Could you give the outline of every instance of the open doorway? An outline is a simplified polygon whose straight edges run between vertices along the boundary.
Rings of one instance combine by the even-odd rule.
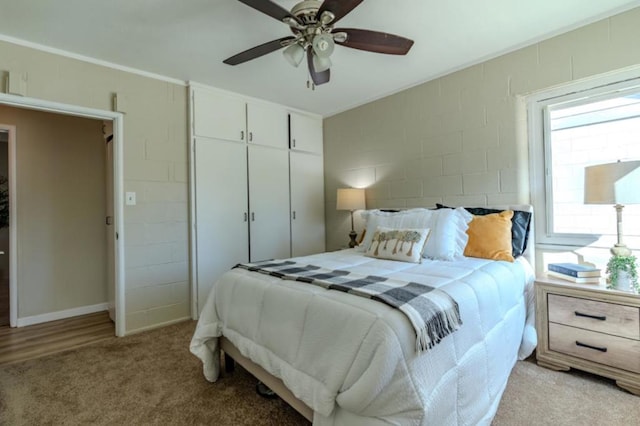
[[[39,250],[41,264],[48,264],[49,270],[63,285],[52,291],[26,290],[26,283],[34,279],[33,271],[20,266],[15,256],[10,256],[10,322],[12,327],[19,327],[109,309],[116,324],[115,335],[124,335],[124,294],[122,286],[123,264],[120,257],[123,253],[122,206],[118,199],[122,193],[122,151],[119,143],[122,132],[122,114],[51,103],[43,101],[0,94],[0,108],[9,106],[36,114],[58,115],[63,122],[77,118],[82,123],[96,129],[94,141],[101,150],[100,157],[76,148],[70,148],[61,142],[59,149],[66,152],[49,151],[40,153],[34,158],[43,170],[52,167],[64,155],[77,158],[75,165],[69,167],[61,166],[62,176],[50,176],[52,181],[48,187],[41,186],[35,198],[50,203],[43,209],[20,209],[20,212],[36,210],[42,216],[31,222],[39,224],[38,232],[30,240],[31,247],[48,245]],[[103,296],[91,296],[88,284],[66,292],[81,301],[60,301],[68,283],[74,280],[77,270],[90,267],[101,269],[100,279],[104,279]],[[101,251],[94,248],[90,255],[80,249],[79,241],[85,232],[80,230],[87,224],[82,220],[84,210],[91,210],[92,232],[96,241],[100,241]],[[25,310],[24,297],[31,297],[41,302],[45,299],[54,299],[49,307],[35,310],[31,307]],[[112,157],[107,158],[107,148],[103,125],[104,120],[113,124],[113,133],[110,139]],[[86,184],[90,175],[96,175],[96,169],[102,174],[100,191]],[[11,236],[26,229],[26,222],[20,222],[19,217],[12,221]],[[73,259],[66,258],[51,256],[52,252],[70,252]],[[22,132],[16,127],[18,151],[24,148],[20,145]],[[84,205],[66,208],[78,199],[84,199]],[[75,169],[77,182],[70,178],[70,168]],[[72,228],[60,226],[63,221],[74,223]],[[23,243],[19,254],[24,257],[24,235],[20,233]],[[0,117],[0,128],[6,127],[4,117]],[[86,159],[92,155],[97,162],[90,164]],[[107,211],[107,201],[111,202],[111,211]],[[12,252],[17,252],[11,237]],[[113,235],[112,242],[108,244],[108,235]],[[41,138],[49,138],[48,133],[44,132]],[[23,196],[18,202],[25,202],[27,197]],[[79,126],[66,124],[69,129]],[[48,221],[48,227],[39,226]],[[96,215],[96,207],[101,210]],[[43,262],[43,252],[47,255]],[[108,178],[111,185],[106,185]]]

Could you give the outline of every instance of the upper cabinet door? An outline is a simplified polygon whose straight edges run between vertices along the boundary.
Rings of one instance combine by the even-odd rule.
[[[274,104],[247,103],[247,116],[248,142],[252,144],[262,145],[276,147],[286,149],[288,144],[287,112],[285,108]]]
[[[195,136],[242,142],[246,141],[246,120],[245,101],[241,98],[215,92],[204,90],[196,90],[194,93],[193,108],[194,130]]]
[[[319,154],[323,154],[323,138],[322,119],[306,115],[300,113],[290,112],[290,148],[296,150],[310,152]]]

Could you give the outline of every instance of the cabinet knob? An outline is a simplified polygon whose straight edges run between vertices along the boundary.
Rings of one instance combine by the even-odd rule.
[[[293,148],[294,147],[296,146],[296,139],[292,139]]]
[[[239,132],[241,133],[241,140],[244,140],[244,131]]]
[[[296,212],[294,211],[293,210],[292,215],[293,220],[297,219],[296,218]]]
[[[249,132],[249,141],[252,141],[253,139],[252,132]]]
[[[248,218],[248,216],[247,212],[244,212],[244,222],[247,222]]]
[[[255,221],[255,212],[252,212],[251,215],[251,220],[254,221]]]

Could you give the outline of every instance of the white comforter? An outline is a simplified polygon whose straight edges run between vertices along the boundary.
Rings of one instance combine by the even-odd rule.
[[[214,382],[219,376],[218,336],[224,335],[246,356],[283,381],[292,392],[314,410],[314,425],[371,425],[375,424],[424,425],[465,425],[490,424],[516,359],[528,356],[536,345],[532,283],[533,273],[528,263],[522,258],[513,263],[466,258],[454,262],[425,260],[420,264],[372,259],[350,249],[295,259],[302,262],[335,269],[351,268],[358,273],[395,276],[400,279],[424,283],[445,290],[458,302],[463,323],[462,327],[426,353],[416,354],[414,329],[401,312],[381,303],[336,291],[328,291],[313,285],[286,281],[241,269],[230,270],[214,285],[201,315],[191,343],[191,351],[203,361],[205,378]]]

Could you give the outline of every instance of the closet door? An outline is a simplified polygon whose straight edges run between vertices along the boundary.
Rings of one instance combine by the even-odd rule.
[[[323,163],[323,157],[316,155],[290,151],[291,219],[292,245],[292,256],[300,256],[323,252],[325,248],[324,190]]]
[[[238,263],[248,262],[247,161],[246,144],[207,139],[195,139],[195,194],[196,246],[197,252],[196,265],[198,296],[198,313],[201,311],[212,285],[218,277]]]
[[[249,145],[248,150],[249,199],[250,211],[250,258],[252,262],[269,259],[284,258],[290,257],[289,187],[288,151],[261,146]]]

